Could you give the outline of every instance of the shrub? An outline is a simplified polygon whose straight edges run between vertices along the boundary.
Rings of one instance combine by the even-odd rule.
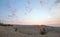
[[[47,29],[43,28],[41,30],[40,28],[40,33],[41,35],[45,35],[48,31]]]
[[[19,29],[15,28],[15,32],[16,31]]]

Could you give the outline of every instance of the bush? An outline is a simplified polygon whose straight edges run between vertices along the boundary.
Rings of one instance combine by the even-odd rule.
[[[45,35],[48,31],[47,29],[43,28],[41,30],[40,28],[40,33],[41,35]]]
[[[19,29],[15,28],[15,32],[16,31]]]

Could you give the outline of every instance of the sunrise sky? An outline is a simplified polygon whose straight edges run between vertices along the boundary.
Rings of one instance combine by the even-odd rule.
[[[0,22],[2,23],[11,24],[15,24],[28,25],[33,25],[36,24],[34,25],[40,24],[38,25],[43,24],[60,24],[60,0],[0,0]]]

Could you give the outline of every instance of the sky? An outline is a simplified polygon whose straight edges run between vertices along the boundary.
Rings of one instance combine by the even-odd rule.
[[[0,0],[0,21],[1,23],[10,24],[14,24],[27,25],[35,25],[40,24],[38,25],[45,24],[60,24],[60,0]]]

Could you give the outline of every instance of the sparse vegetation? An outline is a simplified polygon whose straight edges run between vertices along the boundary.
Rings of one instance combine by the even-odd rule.
[[[0,23],[0,26],[12,26],[14,25],[6,24]]]
[[[50,31],[49,30],[50,28],[53,29],[50,27],[49,26],[47,30],[47,27],[40,27],[39,29],[35,27],[36,28],[29,28],[31,27],[24,28],[24,26],[20,27],[22,26],[18,27],[17,25],[17,27],[13,26],[13,27],[4,26],[3,24],[3,27],[1,23],[0,30],[0,37],[6,37],[6,35],[9,35],[7,37],[19,37],[17,36],[22,37],[56,37],[54,36],[58,37],[57,36],[59,37],[60,35],[59,36],[60,33],[56,32],[54,31],[56,30]],[[59,28],[60,30],[60,27],[56,28],[56,27],[53,28],[58,29],[56,31],[60,31]],[[40,30],[41,31],[39,31],[39,30]],[[39,33],[40,32],[40,35]],[[47,34],[47,32],[48,32],[48,33]],[[13,34],[15,35],[12,35]],[[46,35],[45,36],[45,34],[46,34]]]

